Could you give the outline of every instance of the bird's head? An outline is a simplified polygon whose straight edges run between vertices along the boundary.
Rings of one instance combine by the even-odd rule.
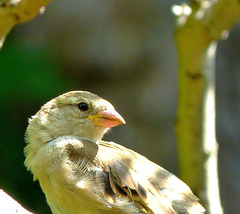
[[[120,115],[109,102],[92,93],[84,91],[72,91],[59,96],[46,103],[29,121],[29,125],[26,132],[26,141],[29,143],[38,143],[36,142],[46,143],[59,137],[63,136],[72,135],[87,139],[96,143],[101,140],[104,134],[110,128],[125,123],[124,119]]]

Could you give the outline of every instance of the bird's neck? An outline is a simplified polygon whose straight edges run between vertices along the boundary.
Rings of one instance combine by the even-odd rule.
[[[25,165],[30,169],[31,167],[31,162],[35,155],[38,153],[39,149],[43,148],[45,145],[59,137],[68,136],[70,135],[73,136],[91,141],[97,144],[100,142],[103,136],[109,129],[105,127],[101,126],[97,126],[92,129],[84,128],[80,126],[72,126],[70,129],[70,125],[68,128],[64,127],[58,127],[56,130],[56,127],[51,126],[49,121],[45,122],[45,120],[41,119],[44,117],[33,117],[31,120],[26,132],[26,139],[27,145],[24,150],[26,157]]]
[[[58,130],[58,133],[54,128],[51,130],[47,129],[44,125],[34,118],[35,119],[32,119],[30,124],[27,129],[25,138],[26,138],[27,145],[25,149],[26,156],[30,153],[35,153],[39,150],[38,149],[43,147],[43,146],[59,137],[66,136],[74,136],[91,141],[97,144],[102,140],[104,134],[109,130],[104,127],[99,126],[95,127],[94,131],[85,130],[83,129],[79,129],[79,127],[75,127],[71,132],[64,133],[64,129],[62,130]],[[35,154],[30,155],[31,156]]]

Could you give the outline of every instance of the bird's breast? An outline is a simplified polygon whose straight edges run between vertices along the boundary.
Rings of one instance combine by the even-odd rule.
[[[104,182],[96,176],[98,172],[103,170],[100,166],[96,166],[93,160],[94,155],[89,153],[88,149],[84,149],[79,140],[71,137],[63,137],[50,142],[44,147],[43,147],[36,153],[35,162],[32,166],[33,173],[38,179],[42,189],[46,196],[48,202],[54,214],[57,213],[69,214],[80,213],[86,214],[91,213],[113,213],[126,214],[135,213],[130,210],[120,210],[104,198]],[[91,151],[96,147],[91,147]],[[128,201],[124,202],[125,203],[129,203]]]

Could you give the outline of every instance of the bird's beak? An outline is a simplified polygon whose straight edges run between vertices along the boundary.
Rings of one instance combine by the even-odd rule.
[[[112,109],[103,109],[105,110],[101,110],[94,115],[90,115],[88,118],[93,120],[94,124],[97,125],[102,126],[108,128],[116,126],[123,124],[125,124],[125,120],[123,118],[116,110]]]

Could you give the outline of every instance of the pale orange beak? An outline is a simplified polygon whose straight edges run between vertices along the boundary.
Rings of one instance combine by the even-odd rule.
[[[97,125],[102,126],[108,128],[116,126],[123,124],[125,124],[125,120],[123,118],[118,112],[113,109],[105,109],[100,111],[94,115],[90,115],[88,118],[93,120],[94,124]]]

